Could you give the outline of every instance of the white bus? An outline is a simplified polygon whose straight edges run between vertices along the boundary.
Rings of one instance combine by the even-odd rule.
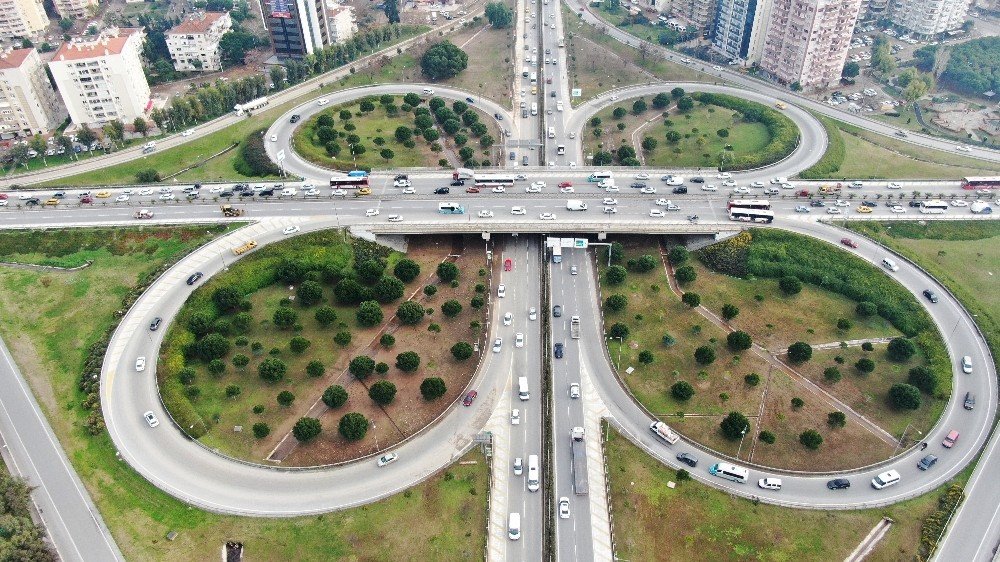
[[[513,187],[516,175],[510,174],[482,173],[475,173],[474,178],[475,187],[494,187],[498,186],[509,187]]]
[[[735,199],[727,203],[727,209],[737,208],[741,208],[763,210],[771,210],[771,205],[769,201],[763,200]]]
[[[552,263],[561,263],[562,259],[562,247],[558,244],[552,247]]]
[[[920,213],[927,214],[943,214],[948,210],[948,205],[946,202],[939,200],[932,200],[921,202]]]
[[[734,221],[751,222],[764,224],[768,224],[772,222],[774,218],[774,211],[738,207],[734,207],[729,210],[729,216],[730,220]]]
[[[595,183],[599,182],[606,179],[613,179],[611,172],[603,172],[599,171],[591,174],[588,178],[588,182]]]
[[[710,474],[722,478],[728,479],[740,483],[745,483],[749,476],[749,472],[746,468],[727,463],[718,463],[711,466],[709,470]]]
[[[538,490],[540,486],[539,465],[538,455],[529,455],[528,460],[528,476],[527,480],[528,490],[533,492]]]

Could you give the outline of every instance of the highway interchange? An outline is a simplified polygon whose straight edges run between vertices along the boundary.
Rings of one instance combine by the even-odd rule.
[[[168,271],[148,289],[125,316],[109,346],[102,377],[102,403],[109,432],[123,459],[157,486],[184,501],[211,511],[246,515],[287,516],[341,509],[370,502],[413,485],[454,461],[484,428],[494,433],[494,481],[489,540],[489,559],[526,560],[542,557],[542,518],[555,517],[555,551],[561,560],[603,560],[612,557],[599,433],[602,417],[663,463],[677,467],[676,452],[690,452],[701,460],[693,476],[701,482],[765,501],[801,508],[841,509],[890,504],[935,489],[973,460],[989,436],[996,413],[997,385],[992,359],[972,319],[952,295],[913,264],[897,256],[900,270],[891,274],[918,296],[924,288],[934,288],[942,300],[927,309],[945,337],[952,359],[970,354],[976,369],[971,377],[956,370],[952,400],[927,440],[934,446],[953,428],[963,436],[931,472],[917,471],[915,462],[925,453],[912,448],[887,463],[843,474],[855,484],[849,490],[829,491],[824,485],[833,475],[781,474],[785,485],[779,493],[757,489],[752,482],[775,471],[753,466],[748,485],[711,478],[704,469],[721,458],[686,439],[669,448],[649,432],[650,414],[630,398],[613,372],[604,345],[593,252],[568,250],[561,264],[551,264],[538,236],[506,234],[570,230],[593,237],[598,221],[626,224],[637,232],[661,233],[667,223],[682,228],[688,215],[699,215],[698,225],[730,230],[725,207],[730,190],[701,191],[695,183],[687,195],[672,195],[658,178],[671,170],[648,170],[657,193],[642,195],[624,185],[618,193],[605,193],[586,181],[582,150],[577,142],[587,117],[613,102],[607,95],[570,109],[564,50],[555,46],[563,28],[557,2],[539,5],[522,0],[516,14],[519,55],[527,43],[543,60],[545,47],[558,53],[559,63],[550,66],[556,79],[541,88],[540,105],[565,99],[564,111],[527,120],[488,100],[476,98],[475,106],[511,124],[518,165],[529,144],[545,155],[523,172],[528,177],[509,193],[431,195],[451,177],[439,172],[412,174],[416,194],[404,195],[391,186],[391,176],[375,176],[373,198],[333,198],[324,186],[319,197],[294,196],[236,201],[254,223],[194,252]],[[132,376],[135,356],[155,357],[165,331],[148,332],[150,317],[173,318],[192,290],[183,282],[193,270],[214,276],[231,263],[231,249],[252,238],[262,245],[286,238],[281,231],[292,224],[306,231],[341,227],[375,231],[390,214],[400,214],[415,233],[431,226],[489,233],[495,279],[491,289],[490,343],[496,335],[505,339],[501,354],[488,351],[471,385],[480,395],[471,408],[454,407],[425,432],[396,448],[401,461],[374,472],[370,459],[323,471],[282,471],[231,460],[188,439],[167,423],[151,433],[140,413],[152,409],[163,421],[170,418],[159,403],[154,364],[143,377]],[[153,209],[155,223],[218,221],[220,202],[205,187],[199,200],[172,202],[161,200],[159,193],[133,195],[121,203],[25,209],[10,207],[0,214],[0,228],[136,223],[132,215],[140,206]],[[986,560],[1000,537],[997,519],[980,516],[1000,503],[1000,493],[987,482],[976,485],[997,447],[993,439],[967,491],[979,507],[958,513],[963,536],[983,536],[981,544],[948,536],[940,552],[941,559]],[[552,355],[545,341],[566,343],[566,357],[551,360],[552,497],[526,490],[526,478],[512,474],[513,458],[542,453],[542,354]],[[772,168],[736,175],[740,186],[778,176],[792,176],[820,158],[826,137],[816,121],[794,106],[787,112],[804,134],[797,152]],[[284,169],[322,188],[330,173],[297,157],[289,146],[291,112],[307,116],[321,107],[312,100],[276,120],[269,132],[281,140],[268,145],[272,158],[285,149]],[[844,234],[818,220],[826,209],[794,213],[806,200],[774,197],[775,225],[837,244]],[[569,427],[587,428],[590,495],[573,495],[569,451]],[[883,184],[866,186],[845,208],[850,216],[863,196],[929,191],[966,196],[955,184],[911,184],[896,192]],[[366,94],[422,92],[424,86],[388,85],[323,96],[336,104]],[[883,491],[872,490],[866,482],[889,466],[901,472],[902,483]],[[889,252],[873,243],[856,237],[858,248],[848,250],[877,265]],[[673,84],[642,86],[615,93],[621,100],[670,90]],[[445,198],[466,204],[466,215],[440,216],[436,205]],[[507,513],[522,513],[521,540],[506,540]],[[776,93],[744,78],[757,93],[743,91],[739,94],[772,105]],[[575,313],[587,319],[580,340],[569,340],[566,320]],[[649,217],[659,198],[668,198],[681,209],[662,218]],[[523,29],[524,7],[555,28]],[[542,307],[542,291],[567,310],[559,320]],[[524,403],[517,397],[517,377],[528,373],[532,397]],[[554,503],[561,497],[570,498],[571,518],[557,519]],[[979,407],[970,412],[961,408],[960,399],[967,390],[976,393]],[[584,199],[591,207],[581,214],[565,210],[567,198]],[[910,142],[949,149],[951,143],[911,135]],[[465,92],[434,86],[436,96],[465,100]],[[541,194],[525,194],[523,188],[536,179],[548,184]],[[868,218],[900,218],[881,205]],[[556,182],[572,180],[575,193],[557,193]],[[606,196],[617,200],[615,214],[602,214]],[[581,382],[582,398],[569,398],[568,384]],[[512,346],[515,332],[526,334],[525,349]],[[631,184],[633,171],[616,173],[622,185]],[[510,425],[511,409],[520,408],[521,424]],[[557,143],[544,138],[548,126],[556,127]],[[528,207],[524,217],[509,215],[513,206]],[[976,149],[975,157],[995,159],[995,152]],[[496,298],[496,284],[505,283],[506,297]],[[567,157],[554,154],[558,143],[567,145]],[[515,315],[511,327],[501,321],[507,310]],[[967,209],[951,209],[948,216],[969,216]],[[495,219],[477,217],[480,210],[494,210]],[[705,84],[684,84],[685,89],[715,89]],[[513,271],[503,272],[500,263],[510,257]],[[527,83],[518,76],[512,91],[518,92]],[[539,221],[544,212],[555,213],[555,221]],[[531,306],[539,312],[537,321],[526,318]],[[365,217],[367,209],[379,209],[379,216]],[[721,182],[703,171],[707,183]],[[741,77],[722,70],[729,81]]]

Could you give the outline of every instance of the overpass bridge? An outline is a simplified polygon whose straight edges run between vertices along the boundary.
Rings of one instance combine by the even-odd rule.
[[[650,220],[622,220],[593,222],[564,220],[508,220],[488,221],[469,215],[465,221],[432,221],[428,220],[372,223],[355,226],[371,234],[386,236],[414,234],[438,234],[479,233],[487,240],[491,234],[597,234],[599,240],[605,239],[608,234],[691,235],[710,236],[717,240],[729,237],[745,229],[747,224],[728,222],[702,222]]]

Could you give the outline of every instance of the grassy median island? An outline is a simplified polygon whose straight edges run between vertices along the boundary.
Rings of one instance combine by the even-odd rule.
[[[272,519],[220,516],[192,508],[156,488],[115,457],[115,448],[105,431],[90,435],[86,397],[76,385],[90,348],[115,322],[124,297],[135,294],[136,286],[164,266],[220,232],[213,227],[171,228],[144,227],[140,228],[0,232],[0,258],[5,261],[75,267],[92,260],[91,266],[69,273],[0,266],[0,331],[59,439],[128,560],[170,560],[204,558],[230,539],[245,542],[248,555],[263,560],[414,558],[422,560],[468,559],[483,553],[488,471],[481,455],[473,453],[463,459],[477,464],[452,466],[410,490],[365,507],[313,517]],[[174,542],[163,539],[170,530],[180,533]],[[407,532],[385,532],[404,527]]]
[[[650,411],[695,440],[730,455],[765,465],[798,470],[847,469],[887,458],[894,446],[849,417],[842,426],[837,419],[843,409],[855,409],[898,439],[907,424],[923,431],[934,423],[951,393],[950,366],[937,333],[928,327],[929,318],[911,296],[865,263],[850,261],[836,248],[786,233],[755,230],[703,250],[697,258],[646,239],[625,237],[611,256],[621,265],[610,268],[601,263],[601,281],[609,354],[629,388]],[[936,386],[919,395],[916,409],[891,408],[887,403],[890,386],[912,382],[911,369],[929,368]],[[844,291],[843,283],[851,283],[878,296],[884,307],[860,314],[856,294]],[[907,341],[892,345],[909,351],[908,357],[890,356],[886,343],[860,345],[870,338],[899,338]],[[848,264],[826,267],[829,277],[823,285],[808,283],[810,270],[831,260]],[[719,425],[733,411],[743,416],[735,435],[727,437]],[[812,359],[795,362],[786,351],[799,341],[808,344]],[[795,282],[774,277],[773,267],[785,267],[803,277]],[[708,265],[722,270],[725,263],[743,278],[714,272]],[[737,263],[751,268],[756,275],[734,267]],[[811,262],[792,247],[815,257]],[[741,447],[740,432],[749,425]],[[674,259],[668,279],[668,256]],[[868,286],[857,280],[874,277]],[[858,340],[845,349],[847,340]]]
[[[878,509],[847,511],[825,511],[784,508],[738,498],[694,481],[680,481],[675,470],[665,467],[612,429],[605,444],[612,511],[615,523],[616,557],[623,560],[825,560],[845,559],[883,517],[891,517],[895,524],[868,559],[881,561],[916,559],[924,519],[933,514],[947,486],[918,498]],[[962,485],[970,473],[968,469],[953,481]],[[868,486],[854,479],[853,486]],[[669,481],[677,482],[675,489],[667,486]],[[691,470],[704,471],[708,467],[700,466]],[[745,485],[756,488],[755,481]]]

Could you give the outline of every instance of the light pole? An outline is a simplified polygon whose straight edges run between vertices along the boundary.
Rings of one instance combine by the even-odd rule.
[[[370,426],[373,431],[373,435],[375,439],[376,445],[376,452],[380,452],[379,444],[378,446],[377,432],[375,432],[376,426],[376,424],[374,420],[370,420]]]
[[[741,433],[741,438],[740,445],[738,451],[737,457],[739,460],[746,433],[748,432],[749,428],[749,424],[747,424]]]

